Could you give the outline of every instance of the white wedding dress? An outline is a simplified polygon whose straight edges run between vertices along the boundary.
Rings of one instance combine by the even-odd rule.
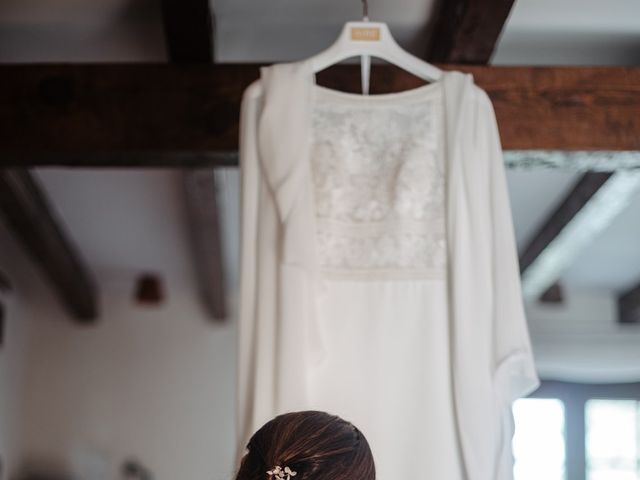
[[[463,479],[453,409],[446,286],[445,196],[444,187],[442,100],[441,86],[436,83],[400,93],[369,96],[345,93],[316,86],[313,91],[312,138],[311,162],[316,216],[316,242],[321,275],[318,324],[327,350],[325,360],[309,372],[310,407],[335,413],[353,422],[364,432],[372,447],[379,479],[412,478],[424,471],[425,478]]]
[[[539,386],[523,309],[518,264],[498,129],[491,101],[470,74],[446,70],[439,81],[399,93],[364,96],[327,89],[316,84],[311,61],[261,67],[261,76],[243,95],[240,130],[240,163],[242,171],[242,225],[240,307],[238,326],[238,459],[252,434],[276,415],[290,411],[318,409],[339,415],[361,428],[372,446],[378,479],[513,480],[511,402]]]

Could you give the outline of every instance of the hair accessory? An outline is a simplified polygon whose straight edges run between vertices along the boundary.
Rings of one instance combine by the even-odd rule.
[[[279,466],[275,466],[273,470],[268,471],[267,474],[271,477],[275,477],[275,480],[290,480],[290,478],[296,476],[298,472],[292,471],[287,465],[283,468]]]

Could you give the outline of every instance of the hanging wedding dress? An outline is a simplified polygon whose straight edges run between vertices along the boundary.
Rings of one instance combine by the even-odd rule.
[[[399,93],[366,96],[340,92],[316,85],[310,64],[301,62],[263,68],[261,80],[248,89],[243,100],[240,150],[243,179],[243,226],[239,377],[239,426],[242,446],[254,430],[278,413],[312,408],[334,413],[355,423],[370,440],[379,480],[390,480],[395,477],[502,480],[511,478],[511,401],[538,386],[520,296],[514,243],[495,118],[486,94],[474,85],[470,75],[446,71],[441,81]]]

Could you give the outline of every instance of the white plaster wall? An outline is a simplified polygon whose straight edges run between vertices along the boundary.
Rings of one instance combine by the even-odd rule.
[[[121,478],[118,473],[122,462],[130,456],[137,458],[153,472],[156,480],[190,479],[195,480],[223,480],[231,477],[234,439],[235,332],[232,321],[218,325],[207,319],[194,294],[196,290],[188,279],[169,278],[167,282],[168,297],[164,306],[151,308],[137,306],[132,299],[134,276],[102,281],[102,314],[98,325],[90,327],[75,326],[53,305],[42,304],[35,310],[31,352],[27,377],[23,452],[28,462],[62,465],[80,478],[92,480],[109,480]]]
[[[565,293],[565,302],[561,304],[547,304],[535,303],[527,305],[526,310],[537,368],[540,375],[546,379],[593,383],[640,382],[640,325],[623,325],[618,322],[616,295],[615,291],[593,290],[570,290]]]

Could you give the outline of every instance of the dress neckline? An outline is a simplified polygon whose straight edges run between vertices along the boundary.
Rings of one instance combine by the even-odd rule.
[[[342,91],[322,86],[316,83],[316,75],[313,75],[313,81],[312,85],[315,95],[320,98],[330,99],[340,101],[365,103],[370,104],[394,102],[415,101],[415,100],[428,98],[435,94],[440,90],[441,84],[440,80],[402,91],[379,94],[373,94],[367,95]]]

